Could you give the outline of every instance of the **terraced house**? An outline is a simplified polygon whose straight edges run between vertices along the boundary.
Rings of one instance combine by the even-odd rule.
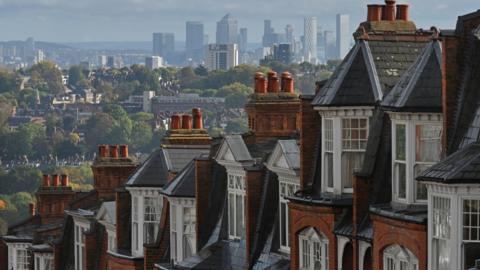
[[[250,132],[245,134],[211,138],[203,128],[201,110],[195,109],[190,114],[172,116],[167,136],[145,162],[139,165],[129,158],[127,146],[101,146],[92,167],[95,179],[94,190],[88,193],[77,193],[70,189],[67,176],[45,176],[42,187],[37,191],[37,204],[31,206],[31,218],[10,228],[0,245],[0,269],[290,269],[313,270],[424,270],[471,269],[480,257],[480,92],[480,12],[459,16],[455,30],[420,29],[409,19],[409,6],[389,0],[383,5],[369,5],[367,20],[361,23],[354,34],[355,45],[329,79],[318,83],[315,95],[297,95],[291,73],[256,73],[254,79],[255,92],[246,105]]]

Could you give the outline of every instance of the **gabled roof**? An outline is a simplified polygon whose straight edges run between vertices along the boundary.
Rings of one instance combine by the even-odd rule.
[[[193,159],[201,155],[210,153],[210,145],[203,146],[199,146],[195,145],[195,146],[170,147],[163,148],[163,153],[164,151],[165,158],[169,171],[174,172],[179,172]]]
[[[480,144],[474,143],[456,152],[440,162],[421,173],[417,178],[418,181],[437,182],[448,184],[480,184]]]
[[[399,81],[380,104],[384,107],[395,111],[411,111],[416,112],[420,111],[433,112],[441,112],[442,103],[442,70],[441,66],[442,60],[442,49],[439,41],[434,40],[427,44],[422,53],[415,62],[402,76]]]
[[[97,221],[98,220],[103,220],[113,225],[117,224],[116,223],[116,202],[114,201],[107,201],[109,202],[104,202],[101,207],[96,216]]]
[[[168,167],[166,158],[163,149],[158,149],[153,152],[143,164],[137,168],[133,175],[130,176],[128,181],[127,181],[126,185],[132,187],[163,187],[167,182],[169,168]]]
[[[216,159],[222,159],[232,161],[240,162],[249,161],[253,160],[252,155],[251,157],[250,152],[241,135],[230,135],[225,137],[223,145],[219,151]]]
[[[270,156],[268,160],[267,166],[270,168],[278,168],[290,170],[294,171],[300,169],[300,151],[296,140],[279,140],[273,152]]]
[[[371,52],[367,41],[359,40],[341,64],[336,70],[325,86],[319,92],[312,103],[314,106],[351,106],[374,105],[377,101],[381,100],[383,95]]]
[[[169,197],[195,198],[195,163],[192,159],[183,170],[170,182],[164,187],[163,194]]]

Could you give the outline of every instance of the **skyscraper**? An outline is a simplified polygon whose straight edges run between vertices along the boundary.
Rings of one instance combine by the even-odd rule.
[[[287,24],[285,28],[285,42],[289,44],[292,44],[294,41],[293,30],[294,32],[293,26],[291,24]]]
[[[239,47],[239,51],[242,53],[246,52],[247,50],[248,36],[248,32],[247,28],[240,28],[240,32],[238,41]]]
[[[303,48],[304,56],[304,61],[310,62],[312,63],[316,63],[317,55],[317,21],[316,17],[311,17],[309,18],[305,18],[304,21],[304,44]]]
[[[153,36],[153,55],[156,56],[160,56],[164,58],[164,59],[168,58],[170,54],[174,52],[175,48],[175,41],[174,34],[172,33],[154,33]]]
[[[195,22],[191,21],[186,23],[186,54],[187,58],[192,58],[195,60],[203,59],[204,45],[204,26],[202,22]]]
[[[276,42],[272,39],[274,39],[274,30],[271,25],[271,20],[264,20],[264,34],[262,40],[263,47],[269,47],[271,46]]]
[[[232,68],[238,65],[239,59],[238,44],[210,44],[207,49],[207,53],[206,57],[205,62],[207,69],[212,70],[227,70]]]
[[[330,60],[335,59],[337,58],[337,54],[336,43],[334,35],[332,31],[325,31],[323,37],[324,35],[325,51],[325,59],[326,61]]]
[[[337,14],[336,21],[336,30],[337,58],[339,59],[343,59],[347,54],[349,50],[350,46],[351,37],[349,27],[349,15],[341,14]]]
[[[218,23],[217,21],[216,38],[216,43],[219,44],[230,44],[237,43],[238,33],[238,22],[229,15],[231,14],[226,14]]]

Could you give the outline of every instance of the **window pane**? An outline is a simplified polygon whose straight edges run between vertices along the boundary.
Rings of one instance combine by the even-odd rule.
[[[480,255],[480,243],[464,243],[464,252],[463,256],[464,260],[464,269],[470,269],[474,267],[475,265],[475,260],[479,259]]]
[[[330,188],[333,188],[333,153],[325,153],[324,162],[324,175],[326,179],[327,186]]]
[[[397,124],[396,127],[396,140],[395,144],[396,154],[396,160],[406,161],[406,126],[402,124]]]
[[[324,137],[325,151],[333,151],[333,120],[331,119],[325,119],[324,122]]]
[[[425,162],[436,162],[440,160],[441,154],[441,139],[442,127],[438,125],[416,125],[416,161]]]
[[[365,150],[368,135],[368,128],[367,119],[344,118],[346,119],[342,119],[342,150]]]
[[[450,265],[450,248],[446,240],[433,239],[433,269],[444,270],[451,270]]]
[[[191,257],[192,255],[192,248],[190,240],[188,239],[189,238],[184,236],[183,251],[183,257],[186,258]]]
[[[427,200],[427,189],[425,184],[421,182],[417,181],[414,181],[414,182],[416,186],[416,199],[419,200]],[[429,165],[422,165],[418,164],[416,165],[415,166],[415,173],[414,178],[416,178],[421,173],[430,167]]]
[[[242,222],[243,216],[242,218],[243,204],[243,199],[241,195],[236,195],[236,232],[235,236],[239,237],[243,236],[240,234],[242,231]]]
[[[231,193],[230,192],[228,201],[229,205],[229,235],[235,235],[235,195]]]
[[[353,173],[356,171],[360,170],[363,162],[363,153],[359,152],[346,152],[342,153],[342,176],[343,188],[352,188],[353,186]]]
[[[406,199],[406,165],[403,163],[396,163],[395,166],[395,171],[397,183],[398,197],[402,199]]]

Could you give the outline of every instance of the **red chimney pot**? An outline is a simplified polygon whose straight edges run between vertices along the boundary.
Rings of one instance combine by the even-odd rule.
[[[181,128],[180,121],[180,116],[178,115],[173,115],[171,118],[171,125],[170,129],[179,129]]]
[[[52,176],[53,180],[52,182],[52,186],[57,187],[59,186],[60,180],[59,175],[56,174]]]
[[[64,174],[62,175],[61,176],[61,184],[63,187],[67,187],[69,184],[69,179],[68,175]]]
[[[123,158],[128,158],[129,154],[128,149],[128,145],[120,145],[120,157]]]
[[[265,94],[267,89],[266,80],[264,74],[261,72],[257,72],[256,71],[254,81],[255,79],[255,86],[254,84],[255,89],[255,93],[261,94]]]
[[[200,108],[194,108],[192,109],[193,121],[193,128],[196,129],[203,129],[203,121],[202,112]]]
[[[292,77],[291,73],[287,72],[283,72],[281,76],[281,86],[282,92],[290,93],[294,93],[294,81]]]
[[[118,159],[119,158],[118,145],[112,145],[109,147],[110,151],[110,157],[116,159]]]
[[[374,4],[376,5],[368,5],[368,12],[367,21],[370,22],[377,21],[381,21],[382,19],[382,10],[383,6],[382,5],[378,5]]]
[[[45,174],[43,176],[43,186],[48,187],[50,186],[50,176]]]
[[[106,145],[100,145],[99,148],[99,154],[101,158],[104,158],[108,156],[108,146]]]
[[[409,5],[407,4],[398,4],[397,7],[397,12],[396,19],[398,20],[409,21]]]
[[[267,91],[270,93],[278,93],[279,91],[279,81],[277,75],[277,73],[273,71],[269,71],[267,75],[268,76],[268,80]]]
[[[189,130],[193,129],[192,128],[192,116],[187,114],[183,115],[182,116],[182,129]]]
[[[396,7],[395,5],[396,1],[394,0],[386,0],[386,5],[385,7],[383,16],[386,21],[394,21],[396,18],[396,10],[395,12]]]
[[[29,212],[31,217],[32,215],[32,217],[36,215],[36,207],[35,203],[29,203]]]

